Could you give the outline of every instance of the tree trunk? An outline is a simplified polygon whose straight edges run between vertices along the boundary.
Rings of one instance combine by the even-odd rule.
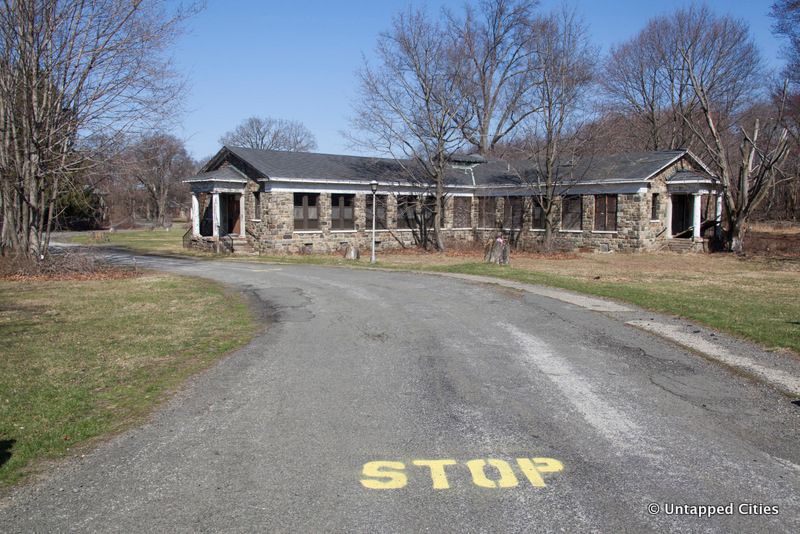
[[[743,244],[746,231],[746,225],[739,220],[732,219],[730,222],[730,227],[727,233],[727,246],[730,251],[737,254],[741,254],[744,252],[744,248]]]
[[[501,236],[498,236],[487,248],[485,256],[485,263],[493,263],[503,265],[508,265],[510,262],[510,243]]]
[[[445,248],[442,236],[441,227],[442,201],[444,194],[443,179],[439,177],[436,184],[436,189],[434,213],[434,230],[435,244],[436,248],[439,252],[443,252]]]

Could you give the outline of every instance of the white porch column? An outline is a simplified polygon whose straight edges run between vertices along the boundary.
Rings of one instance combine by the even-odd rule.
[[[199,237],[200,233],[200,224],[199,203],[197,195],[194,191],[191,194],[191,206],[192,228],[192,233],[193,237]]]
[[[212,226],[212,235],[215,239],[219,237],[219,228],[221,216],[220,215],[220,204],[219,193],[212,193],[212,211],[213,215]]]
[[[666,210],[666,238],[672,238],[672,226],[673,210],[673,206],[671,198],[671,194],[667,193],[666,196],[667,209]]]
[[[694,197],[693,210],[693,240],[700,240],[701,234],[701,201],[702,197],[700,193],[696,193],[692,196]]]
[[[246,219],[245,212],[246,207],[245,196],[246,192],[243,192],[240,196],[239,202],[240,204],[239,214],[240,224],[240,237],[246,237],[245,224]]]
[[[715,219],[717,227],[721,226],[722,218],[722,210],[723,206],[722,201],[722,194],[718,193],[716,196],[716,204]]]

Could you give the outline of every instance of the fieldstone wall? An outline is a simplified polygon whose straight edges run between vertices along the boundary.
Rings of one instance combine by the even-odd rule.
[[[247,219],[247,235],[255,249],[263,253],[288,253],[292,254],[344,252],[350,244],[366,253],[371,247],[371,222],[366,220],[366,194],[356,194],[354,204],[355,229],[351,231],[332,231],[330,217],[331,194],[320,193],[318,205],[320,212],[320,229],[313,231],[293,231],[293,194],[285,192],[261,192],[262,213],[260,221]],[[582,200],[582,228],[578,231],[561,231],[557,227],[553,234],[553,247],[563,250],[632,251],[652,249],[656,240],[655,236],[663,227],[663,223],[649,221],[652,194],[618,194],[617,207],[617,230],[613,232],[598,232],[594,230],[594,195],[583,195]],[[453,229],[453,200],[451,196],[445,204],[445,242],[449,248],[481,247],[502,234],[512,238],[521,249],[536,249],[542,246],[545,231],[531,228],[531,202],[525,202],[522,229],[477,229],[478,209],[477,197],[473,198],[471,209],[473,229]],[[415,245],[412,230],[398,229],[396,223],[397,204],[395,196],[389,195],[387,199],[388,229],[376,232],[376,249],[381,250]],[[505,198],[497,197],[496,216],[499,225],[503,222]],[[246,202],[248,215],[253,213],[255,202],[251,191]],[[666,210],[666,187],[664,179],[660,183],[664,189],[660,210]],[[557,201],[553,211],[556,221],[560,222],[560,202]]]
[[[260,184],[253,182],[247,185],[245,203],[246,231],[248,240],[254,249],[264,254],[343,253],[350,246],[359,248],[362,253],[368,253],[372,241],[371,222],[366,220],[366,193],[356,193],[354,201],[354,230],[331,230],[331,193],[320,193],[318,203],[320,229],[311,231],[294,231],[294,197],[292,192],[260,192]],[[582,195],[582,228],[575,231],[560,231],[561,203],[558,199],[554,206],[554,217],[557,223],[553,233],[553,247],[558,250],[609,251],[637,251],[659,249],[667,240],[666,218],[668,208],[667,179],[676,169],[669,169],[652,180],[652,189],[647,192],[617,195],[617,231],[594,231],[595,195]],[[449,248],[483,247],[500,235],[504,235],[523,250],[536,250],[543,246],[544,230],[532,228],[532,200],[526,200],[523,215],[522,228],[510,231],[500,227],[492,229],[479,229],[475,227],[478,220],[478,198],[473,196],[471,208],[472,229],[453,229],[454,201],[449,196],[444,207],[444,241]],[[376,249],[381,250],[415,245],[412,230],[398,229],[396,223],[397,205],[396,196],[387,195],[387,222],[389,228],[376,232]],[[503,220],[505,199],[497,196],[495,215],[499,226]],[[651,220],[653,193],[659,194],[658,219]],[[214,247],[205,240],[196,240],[195,245],[200,248]],[[260,212],[256,214],[256,194],[260,199]]]

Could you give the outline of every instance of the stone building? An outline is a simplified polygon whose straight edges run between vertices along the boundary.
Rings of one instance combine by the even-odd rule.
[[[367,251],[371,244],[374,201],[377,249],[412,245],[422,239],[432,225],[433,204],[432,187],[416,179],[410,162],[378,158],[249,149],[225,146],[189,182],[192,196],[192,226],[185,241],[198,248],[223,248],[235,252],[283,253],[334,252],[351,245]],[[555,191],[553,243],[559,248],[606,251],[648,251],[667,247],[701,251],[721,221],[720,183],[696,156],[685,150],[622,154],[569,162],[559,166]],[[500,233],[508,235],[521,248],[535,248],[544,238],[544,215],[536,197],[545,191],[533,163],[485,160],[479,156],[453,156],[447,173],[442,224],[444,239],[451,245],[482,245]]]

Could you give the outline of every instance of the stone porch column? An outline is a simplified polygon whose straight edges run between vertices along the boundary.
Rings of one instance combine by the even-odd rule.
[[[239,202],[240,204],[240,210],[239,208],[240,214],[239,216],[240,220],[240,237],[244,238],[246,235],[245,223],[246,219],[245,212],[246,208],[245,195],[244,191],[240,196]]]
[[[666,232],[665,234],[666,238],[671,239],[672,237],[672,224],[673,212],[672,195],[668,193],[666,195],[666,219],[665,223],[666,227]]]
[[[702,195],[696,192],[693,196],[693,241],[699,241],[701,237],[701,205]]]
[[[220,204],[219,193],[212,193],[212,212],[213,216],[212,225],[212,235],[215,239],[219,237],[219,229],[221,216],[220,215]]]
[[[192,191],[191,196],[191,206],[192,228],[192,233],[193,237],[199,237],[200,233],[200,225],[199,202],[198,197],[196,193]]]

